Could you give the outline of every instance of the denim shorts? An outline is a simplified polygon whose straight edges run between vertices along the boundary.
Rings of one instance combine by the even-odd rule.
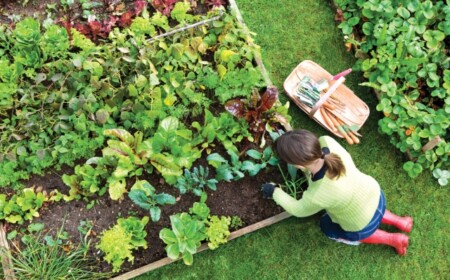
[[[373,234],[378,228],[384,215],[386,209],[386,205],[385,198],[383,191],[381,193],[379,203],[376,211],[373,217],[367,226],[361,230],[356,232],[352,232],[346,231],[338,224],[333,222],[330,217],[327,213],[322,216],[320,220],[320,227],[326,236],[333,239],[342,239],[350,241],[358,241],[366,238]]]

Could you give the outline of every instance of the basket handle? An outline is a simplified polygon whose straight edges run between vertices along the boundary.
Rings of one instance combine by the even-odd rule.
[[[331,94],[335,92],[340,85],[344,83],[345,79],[344,77],[340,77],[340,78],[336,80],[336,81],[328,90],[318,101],[314,106],[309,113],[309,116],[312,118],[317,111],[330,96]]]

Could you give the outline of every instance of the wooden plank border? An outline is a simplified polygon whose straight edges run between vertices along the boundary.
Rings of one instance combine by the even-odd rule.
[[[259,222],[243,228],[239,230],[232,232],[227,240],[229,241],[255,231],[262,228],[266,227],[290,217],[292,216],[286,212],[283,212],[279,214]],[[139,268],[110,279],[113,280],[128,280],[143,274],[162,267],[166,265],[174,262],[179,260],[173,260],[167,257],[147,265],[145,265]],[[203,243],[198,249],[196,253],[204,251],[208,249],[207,243]]]
[[[263,76],[265,82],[268,86],[272,86],[273,84],[265,67],[262,61],[260,50],[259,46],[255,45],[252,38],[249,30],[245,23],[238,7],[235,1],[236,0],[228,0],[230,9],[234,12],[237,19],[247,37],[246,39],[248,44],[253,47],[254,47],[258,50],[254,52],[255,58],[255,60]]]

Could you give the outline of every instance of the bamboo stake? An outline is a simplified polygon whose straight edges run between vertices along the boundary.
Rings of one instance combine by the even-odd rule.
[[[147,42],[151,42],[157,39],[166,37],[174,34],[180,32],[203,25],[207,24],[210,22],[215,21],[221,18],[224,12],[222,11],[224,10],[220,10],[220,14],[219,15],[209,19],[205,20],[192,24],[181,27],[170,31],[163,34],[159,35],[156,36],[146,40]]]

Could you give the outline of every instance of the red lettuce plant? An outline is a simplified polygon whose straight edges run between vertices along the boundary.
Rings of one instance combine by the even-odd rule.
[[[263,134],[267,123],[279,122],[275,111],[271,110],[273,106],[278,99],[278,92],[277,88],[273,86],[269,86],[265,92],[261,96],[258,90],[254,90],[249,100],[241,99],[233,99],[228,101],[225,105],[226,110],[236,117],[245,119],[249,124],[250,129],[255,138],[255,141],[258,142]]]
[[[164,15],[166,16],[170,16],[170,14],[173,9],[175,4],[181,0],[153,0],[151,3],[151,4],[156,10],[160,12]]]

